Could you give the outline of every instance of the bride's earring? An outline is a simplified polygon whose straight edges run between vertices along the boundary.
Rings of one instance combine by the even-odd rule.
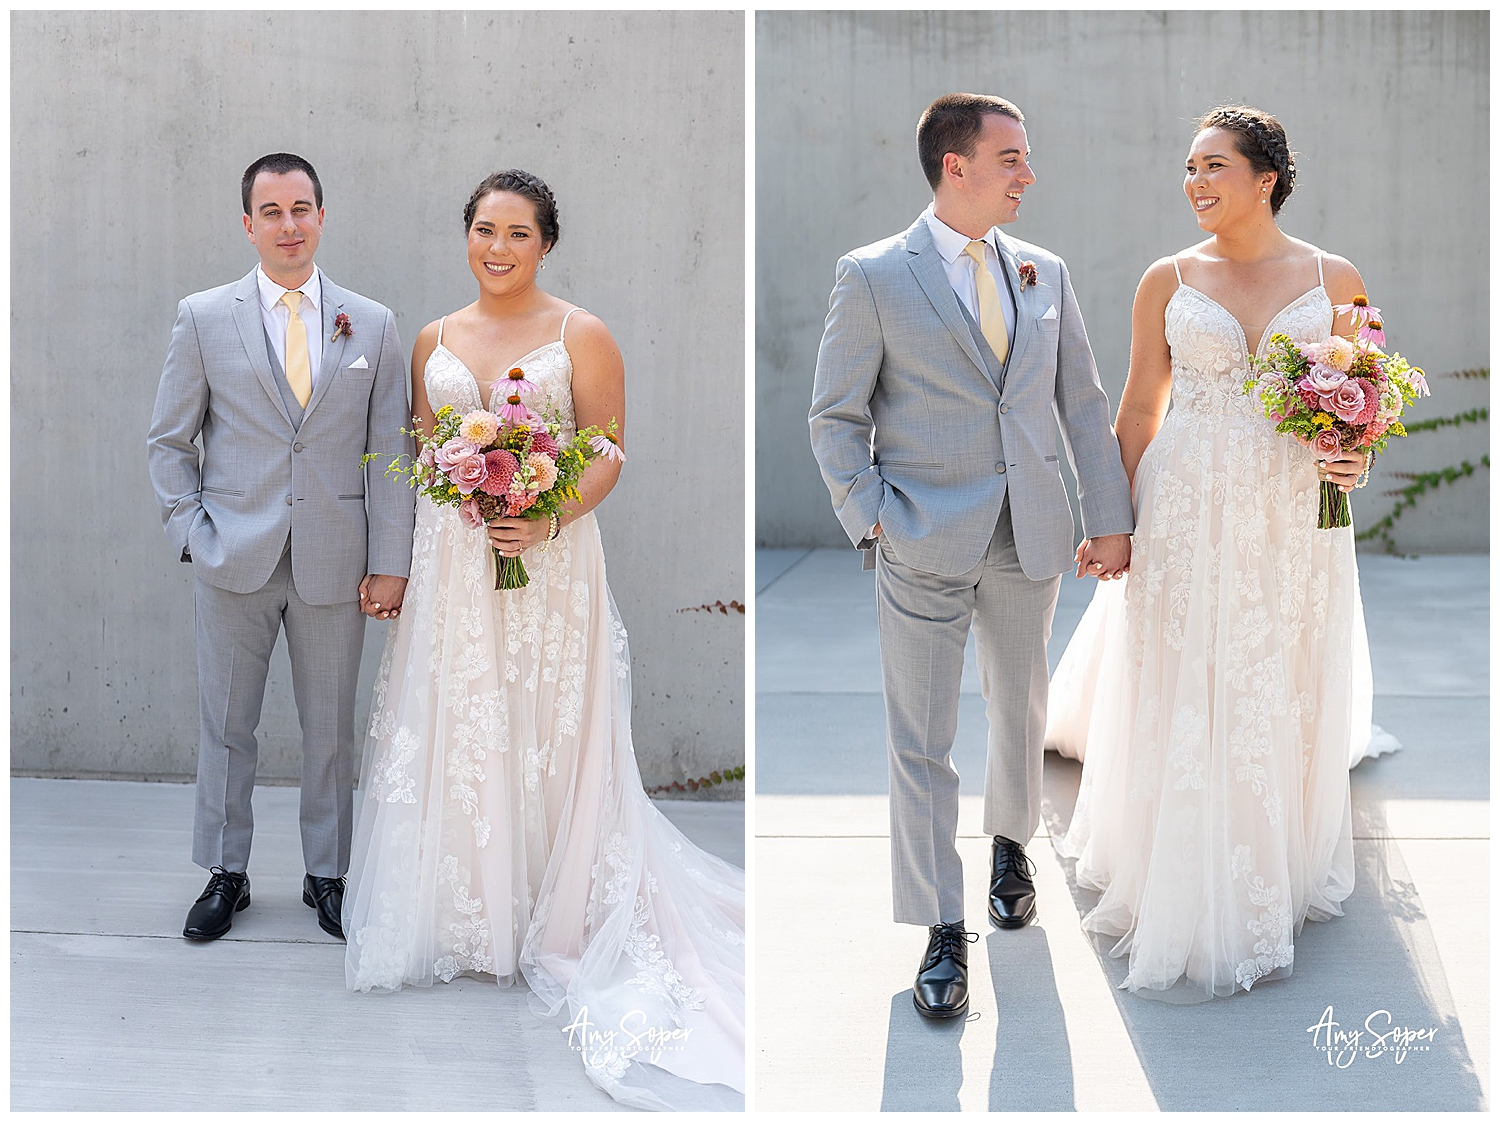
[[[540,260],[539,269],[545,269],[545,254]]]

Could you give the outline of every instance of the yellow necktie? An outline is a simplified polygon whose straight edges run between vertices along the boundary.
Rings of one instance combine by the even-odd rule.
[[[1008,352],[1008,335],[1000,297],[995,279],[986,262],[984,249],[985,241],[972,239],[964,251],[976,264],[975,281],[981,333],[993,352],[998,362],[1005,363]]]
[[[289,314],[285,342],[285,373],[288,384],[301,407],[305,409],[311,396],[311,372],[306,330],[298,310],[303,294],[299,290],[285,292],[281,302],[287,306]]]

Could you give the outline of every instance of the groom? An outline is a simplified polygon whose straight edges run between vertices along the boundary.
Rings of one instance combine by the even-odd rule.
[[[918,1012],[937,1018],[963,1015],[969,1005],[962,869],[956,846],[959,778],[950,761],[967,635],[973,624],[989,729],[984,808],[985,831],[993,836],[988,913],[1002,927],[1023,927],[1036,913],[1031,864],[1023,848],[1038,826],[1048,677],[1046,646],[1063,570],[1076,560],[1079,573],[1111,578],[1128,569],[1132,505],[1115,435],[1066,267],[1057,256],[998,231],[1016,219],[1024,191],[1034,182],[1022,113],[1004,98],[962,93],[941,97],[924,112],[917,130],[918,153],[934,202],[906,231],[841,258],[817,362],[810,424],[813,448],[842,526],[875,570],[888,741],[895,920],[931,928],[913,991]],[[1072,517],[1054,453],[1059,426],[1076,475],[1086,539],[1074,554]]]
[[[405,365],[392,314],[386,307],[334,284],[313,263],[324,220],[322,187],[310,162],[281,152],[254,161],[241,178],[244,228],[261,262],[241,279],[180,301],[148,437],[149,470],[170,543],[193,566],[200,721],[193,860],[212,876],[186,918],[183,935],[209,941],[229,932],[234,915],[250,903],[248,875],[258,727],[269,661],[279,630],[285,629],[302,732],[300,824],[306,874],[302,896],[324,930],[342,939],[340,915],[351,846],[355,760],[354,700],[366,615],[388,618],[399,614],[410,562],[415,502],[409,488],[381,472],[387,457],[408,450]],[[383,454],[367,472],[360,459],[367,451]]]

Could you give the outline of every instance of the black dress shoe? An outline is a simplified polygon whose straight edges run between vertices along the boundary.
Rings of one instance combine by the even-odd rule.
[[[1019,928],[1029,923],[1035,914],[1035,893],[1033,883],[1035,867],[1025,853],[1023,845],[1000,836],[994,836],[992,848],[992,870],[988,908],[989,917],[996,925],[1007,928]]]
[[[940,1019],[962,1016],[968,1009],[967,943],[978,939],[977,933],[967,933],[960,921],[952,924],[937,924],[930,929],[928,946],[913,987],[913,1000],[919,1013],[929,1018]]]
[[[246,873],[232,873],[219,866],[211,868],[211,877],[204,891],[189,911],[183,931],[184,937],[192,940],[207,941],[219,938],[231,929],[234,914],[250,904],[249,880]]]
[[[340,939],[345,938],[341,923],[341,914],[345,884],[345,877],[334,878],[316,877],[308,873],[304,879],[303,903],[316,910],[319,926],[326,932]]]

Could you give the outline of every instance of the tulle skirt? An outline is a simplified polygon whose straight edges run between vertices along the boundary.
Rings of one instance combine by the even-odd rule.
[[[743,1109],[744,1082],[744,872],[695,847],[645,796],[632,748],[628,641],[609,592],[597,525],[591,514],[569,525],[547,549],[524,555],[531,583],[522,590],[495,592],[492,553],[483,534],[462,525],[455,512],[419,498],[411,575],[400,620],[391,630],[381,664],[361,770],[352,858],[344,909],[347,983],[352,990],[395,990],[469,974],[529,985],[537,1011],[565,1030],[589,1077],[623,1104],[652,1109]]]
[[[1117,937],[1109,953],[1130,958],[1123,987],[1145,996],[1184,1002],[1225,995],[1292,972],[1295,934],[1306,920],[1339,916],[1355,882],[1348,770],[1359,759],[1397,746],[1371,724],[1372,678],[1351,528],[1317,530],[1318,479],[1307,449],[1258,425],[1212,424],[1175,408],[1140,463],[1136,480],[1137,523],[1128,578],[1100,584],[1052,679],[1046,746],[1085,763],[1078,802],[1060,853],[1077,859],[1076,882],[1103,895],[1083,921],[1086,929]]]

